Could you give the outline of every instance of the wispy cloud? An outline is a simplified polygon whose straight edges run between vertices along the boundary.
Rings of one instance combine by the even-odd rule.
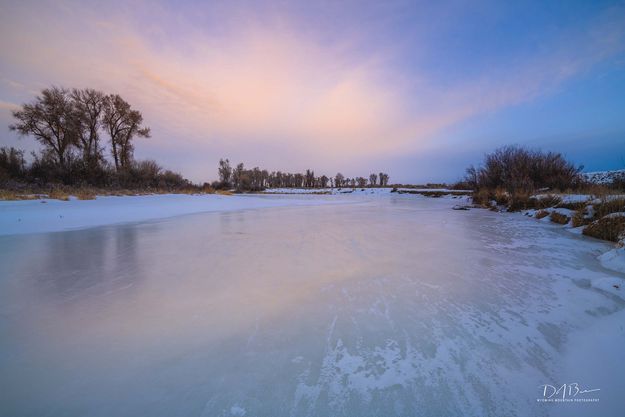
[[[61,8],[49,3],[41,13],[33,14],[33,6],[13,7],[1,19],[0,50],[6,63],[0,69],[28,91],[50,83],[71,86],[87,85],[121,93],[143,110],[153,128],[154,142],[161,147],[178,146],[181,140],[189,146],[205,147],[263,145],[282,146],[300,154],[331,154],[336,158],[351,158],[375,154],[412,151],[431,146],[430,138],[436,133],[470,117],[532,100],[555,91],[565,82],[603,61],[623,52],[625,20],[623,9],[615,9],[584,27],[563,32],[557,38],[545,40],[545,50],[516,57],[515,62],[501,62],[480,76],[443,85],[439,77],[414,67],[409,69],[396,65],[402,50],[394,46],[362,48],[362,34],[342,35],[340,42],[330,43],[311,32],[298,30],[297,21],[281,15],[271,25],[244,14],[237,14],[217,30],[205,30],[186,21],[176,21],[175,35],[166,31],[153,22],[162,22],[162,16],[132,16],[132,10],[124,9],[122,14],[102,13],[77,4]]]

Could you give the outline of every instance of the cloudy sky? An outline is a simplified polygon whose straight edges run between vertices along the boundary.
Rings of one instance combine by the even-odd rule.
[[[430,2],[408,1],[192,1],[72,2],[60,0],[41,2],[0,0],[0,144],[35,149],[32,138],[18,139],[8,128],[12,110],[48,86],[91,87],[119,94],[144,113],[146,124],[152,128],[152,138],[137,141],[137,159],[153,158],[196,181],[215,179],[219,157],[272,170],[302,171],[308,168],[331,175],[339,171],[350,177],[383,170],[390,173],[392,182],[452,181],[461,177],[467,164],[479,162],[483,153],[504,144],[518,144],[561,152],[588,171],[625,168],[625,2],[590,1],[486,2],[472,1]]]

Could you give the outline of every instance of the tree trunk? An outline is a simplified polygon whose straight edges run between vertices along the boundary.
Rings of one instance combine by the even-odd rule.
[[[111,141],[112,143],[112,149],[114,160],[116,171],[119,171],[119,159],[118,155],[117,148],[115,141]]]

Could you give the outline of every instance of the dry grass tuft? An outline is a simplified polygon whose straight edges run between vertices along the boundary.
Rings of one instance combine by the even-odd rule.
[[[17,192],[12,190],[8,190],[0,189],[0,200],[12,201],[19,200],[32,200],[40,198],[40,196],[36,194],[27,193],[27,194]]]
[[[578,227],[583,226],[588,224],[593,220],[586,218],[586,206],[575,211],[572,218],[572,226],[574,227]]]
[[[55,199],[63,201],[68,201],[69,199],[69,194],[63,190],[57,188],[53,188],[48,194],[49,199]]]
[[[608,214],[620,212],[625,212],[625,198],[609,198],[606,196],[604,196],[599,203],[593,204],[594,210],[594,219],[600,219]]]
[[[216,190],[215,193],[219,195],[233,196],[232,195],[234,194],[230,191],[226,190]]]
[[[612,216],[600,218],[600,219],[593,222],[584,228],[583,233],[585,235],[609,241],[618,242],[622,238],[625,233],[625,215],[621,216]]]
[[[77,191],[73,194],[80,200],[93,200],[96,198],[96,194],[93,190],[84,188],[83,188],[76,190]]]
[[[571,210],[575,210],[584,209],[588,203],[586,202],[561,202],[554,207],[556,208],[562,208]]]
[[[537,219],[541,219],[545,217],[549,216],[550,213],[548,211],[544,210],[540,210],[535,214],[535,218]]]
[[[550,215],[550,220],[555,223],[565,225],[563,224],[567,224],[570,220],[570,217],[567,216],[563,214],[553,211]]]

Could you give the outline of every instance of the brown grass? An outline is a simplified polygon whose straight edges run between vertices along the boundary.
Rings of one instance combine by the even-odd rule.
[[[586,202],[560,202],[554,207],[557,208],[562,208],[566,209],[575,210],[584,209],[588,203]]]
[[[611,217],[604,217],[593,222],[584,228],[583,233],[585,235],[609,241],[618,242],[620,238],[622,238],[625,233],[625,216],[615,216]]]
[[[94,190],[83,188],[77,190],[72,194],[74,195],[80,200],[93,200],[96,198],[96,194]]]
[[[221,195],[231,196],[234,194],[230,191],[226,190],[219,190],[215,191],[216,194]]]
[[[0,189],[0,200],[14,201],[17,200],[31,200],[40,198],[40,196],[36,194],[32,193],[22,193],[11,190],[6,190]]]
[[[544,209],[553,207],[561,203],[560,197],[554,195],[550,195],[540,198],[533,197],[526,193],[515,193],[511,198],[508,207],[508,211],[514,212],[515,211],[531,209]]]
[[[567,216],[563,214],[553,211],[550,215],[550,221],[559,224],[566,224],[570,221],[570,217]]]
[[[535,218],[537,219],[541,219],[545,217],[549,216],[550,213],[548,211],[544,210],[540,210],[536,213]]]
[[[572,217],[572,226],[574,227],[578,227],[583,226],[588,224],[593,220],[585,218],[586,212],[586,208],[584,207],[575,211],[575,212]]]
[[[510,196],[508,192],[502,188],[496,188],[492,196],[492,199],[494,199],[498,205],[508,205],[510,202]]]
[[[64,201],[68,201],[69,199],[69,194],[65,191],[57,188],[53,188],[48,194],[49,199],[55,199]]]
[[[476,206],[489,207],[490,205],[490,198],[489,191],[486,189],[479,189],[472,194],[472,200],[473,204],[478,205]]]
[[[600,219],[609,214],[619,212],[625,212],[625,198],[621,198],[615,199],[614,198],[610,199],[604,196],[599,203],[593,204],[594,210],[594,219]]]

